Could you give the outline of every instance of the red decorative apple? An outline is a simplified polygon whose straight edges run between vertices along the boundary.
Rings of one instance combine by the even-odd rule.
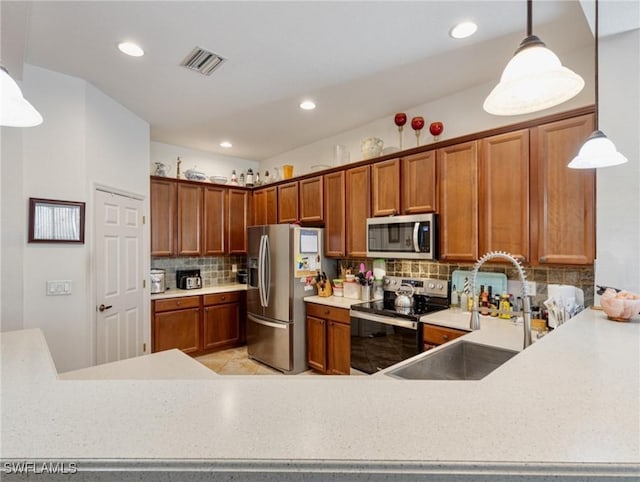
[[[437,140],[438,136],[443,132],[444,127],[442,122],[437,121],[432,123],[431,123],[429,128],[430,132],[434,137],[434,140]]]
[[[404,113],[396,113],[394,119],[395,125],[399,127],[400,128],[406,124],[407,120],[407,115]]]
[[[424,127],[425,123],[424,118],[421,116],[417,116],[412,118],[411,125],[412,128],[417,131],[421,130]]]

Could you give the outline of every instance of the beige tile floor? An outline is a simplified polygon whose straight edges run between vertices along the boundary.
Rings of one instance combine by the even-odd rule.
[[[196,360],[220,375],[273,375],[282,373],[263,364],[248,358],[247,349],[246,345],[221,351],[197,357]]]

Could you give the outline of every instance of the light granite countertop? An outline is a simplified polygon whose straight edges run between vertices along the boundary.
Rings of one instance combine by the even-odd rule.
[[[231,284],[212,286],[198,289],[186,290],[172,288],[162,293],[151,294],[150,299],[153,300],[192,296],[239,291],[246,291],[248,285],[244,284],[233,283]]]
[[[124,480],[123,470],[130,480],[210,480],[214,471],[221,480],[400,480],[502,480],[625,480],[636,480],[640,474],[640,319],[627,323],[610,322],[601,311],[586,310],[552,332],[479,381],[406,381],[384,376],[219,376],[211,379],[135,380],[59,380],[41,330],[28,330],[0,333],[2,348],[2,397],[1,456],[4,461],[74,461],[80,470],[73,480]],[[465,336],[493,338],[498,331],[511,330],[505,339],[518,341],[522,329],[509,323],[495,326],[485,319],[481,330]],[[449,313],[454,322],[461,314]]]

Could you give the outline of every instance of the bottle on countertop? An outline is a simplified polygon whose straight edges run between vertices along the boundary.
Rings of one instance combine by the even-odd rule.
[[[499,312],[499,318],[502,319],[507,319],[507,320],[511,318],[511,304],[509,300],[509,295],[504,291],[500,297]]]
[[[481,286],[480,299],[480,314],[485,316],[489,315],[489,305],[488,294],[484,287],[485,286]]]
[[[456,309],[459,305],[458,293],[457,293],[455,284],[453,286],[451,292],[451,302],[450,307],[454,309]]]
[[[468,302],[468,297],[466,292],[464,291],[463,291],[460,297],[460,306],[463,311],[469,311]]]
[[[254,185],[254,177],[252,169],[250,169],[252,168],[248,169],[246,177],[245,184],[248,187],[253,187]]]

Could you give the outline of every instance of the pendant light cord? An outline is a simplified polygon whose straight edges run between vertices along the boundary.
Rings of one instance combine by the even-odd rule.
[[[595,127],[596,131],[599,130],[599,45],[599,7],[598,0],[595,0],[595,45],[594,49],[595,55],[595,104]]]
[[[527,37],[530,37],[532,34],[532,6],[533,0],[527,0]]]

